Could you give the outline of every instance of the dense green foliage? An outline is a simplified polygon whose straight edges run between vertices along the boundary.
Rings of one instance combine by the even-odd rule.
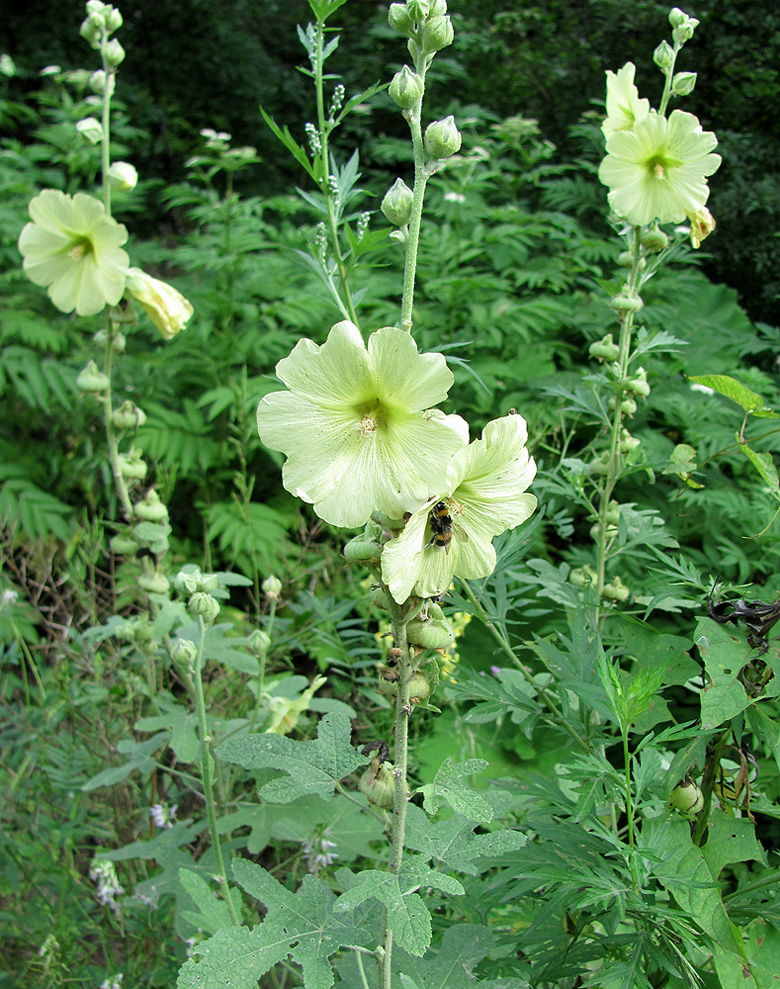
[[[135,437],[170,515],[167,572],[214,571],[220,622],[200,630],[182,592],[149,596],[139,583],[159,549],[123,556],[108,547],[122,523],[95,397],[80,393],[75,378],[94,353],[94,319],[61,315],[23,275],[16,243],[38,188],[92,189],[100,156],[76,134],[85,85],[55,74],[33,84],[33,69],[53,60],[73,68],[85,57],[73,31],[46,19],[9,22],[29,91],[0,76],[0,116],[8,135],[0,148],[0,591],[0,777],[4,793],[0,886],[4,955],[0,986],[112,985],[173,987],[232,985],[305,986],[363,986],[360,948],[373,949],[383,908],[397,925],[395,971],[403,989],[483,983],[505,989],[774,987],[780,954],[780,641],[739,614],[713,610],[722,599],[773,605],[780,596],[780,545],[771,524],[780,496],[770,454],[778,452],[777,328],[752,325],[739,301],[776,316],[771,249],[780,203],[766,163],[779,140],[775,118],[763,117],[765,143],[735,110],[734,89],[748,75],[764,108],[780,84],[746,12],[703,2],[696,111],[723,136],[724,182],[713,181],[713,209],[726,234],[707,264],[735,287],[709,280],[697,256],[678,239],[666,267],[647,284],[635,350],[651,388],[629,420],[638,445],[621,480],[607,576],[629,592],[607,605],[603,639],[593,636],[600,605],[583,573],[594,561],[595,494],[614,381],[588,348],[613,329],[620,242],[607,228],[604,190],[595,177],[602,135],[588,113],[603,94],[603,70],[633,57],[644,73],[666,9],[654,3],[505,8],[500,3],[454,4],[457,44],[435,63],[432,113],[457,111],[464,149],[430,181],[421,243],[414,329],[420,351],[444,351],[457,378],[445,410],[467,415],[474,431],[514,407],[528,420],[541,511],[530,523],[497,539],[499,566],[487,580],[456,583],[442,605],[464,634],[425,668],[442,679],[412,714],[406,870],[388,882],[385,815],[370,806],[356,783],[372,756],[360,747],[392,736],[386,614],[372,604],[371,580],[343,560],[344,538],[282,488],[279,456],[260,445],[254,418],[258,400],[278,387],[273,368],[303,335],[320,343],[339,314],[317,265],[317,226],[324,209],[312,182],[257,119],[258,101],[303,144],[301,108],[314,106],[293,25],[311,16],[305,4],[156,4],[125,7],[128,86],[113,125],[114,156],[136,161],[143,178],[134,191],[114,194],[114,215],[136,233],[131,261],[173,281],[196,307],[189,327],[165,345],[147,323],[128,331],[126,352],[117,354],[112,389],[147,412]],[[410,152],[383,92],[347,118],[333,140],[351,288],[366,328],[397,321],[402,255],[377,205]],[[397,67],[403,54],[382,13],[351,2],[333,20],[346,28],[328,67],[343,74],[348,99]],[[219,866],[206,817],[195,679],[174,644],[200,641],[222,839],[232,893],[217,898]],[[224,127],[259,147],[264,166],[228,167],[195,136],[202,126]],[[693,779],[704,797],[698,816],[669,808],[673,790]],[[99,901],[95,860],[114,863],[124,892]],[[168,821],[149,822],[151,806],[177,807]],[[744,202],[748,185],[757,217],[747,234]],[[261,585],[271,573],[281,580],[281,598]],[[707,375],[716,392],[698,390],[689,378]],[[367,233],[357,236],[360,211],[373,211]],[[593,14],[586,43],[576,11]],[[284,192],[291,174],[304,197]]]

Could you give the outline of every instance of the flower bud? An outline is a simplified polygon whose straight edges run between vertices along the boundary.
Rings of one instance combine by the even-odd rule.
[[[361,563],[369,561],[378,561],[381,555],[382,549],[380,544],[372,540],[367,540],[363,533],[348,542],[344,548],[344,556],[347,562],[352,563]]]
[[[97,95],[104,95],[106,90],[107,79],[113,77],[109,77],[104,70],[97,70],[90,75],[89,80],[89,86],[93,93]]]
[[[123,20],[121,13],[118,9],[107,5],[105,13],[105,20],[106,28],[109,33],[112,33],[122,26]]]
[[[103,16],[93,13],[89,13],[87,17],[82,23],[80,27],[79,33],[90,45],[94,49],[100,48],[101,35],[105,27],[105,22]]]
[[[629,596],[629,590],[622,582],[619,576],[615,576],[612,580],[603,587],[602,595],[605,599],[623,602],[627,600]]]
[[[110,335],[106,330],[101,329],[94,334],[93,340],[99,348],[106,349],[110,339],[114,353],[124,353],[126,346],[126,338],[124,334],[116,331]]]
[[[637,409],[637,404],[631,397],[624,397],[620,404],[621,413],[628,416],[633,416]],[[613,396],[609,401],[608,406],[610,410],[614,410],[617,402]]]
[[[692,92],[696,84],[697,74],[693,72],[680,72],[675,74],[672,84],[672,94],[679,96],[687,96]]]
[[[179,572],[174,579],[174,583],[177,593],[191,595],[200,590],[202,573],[199,567],[195,566]]]
[[[618,501],[612,500],[608,503],[605,519],[608,525],[616,526],[619,524],[620,512],[620,507]]]
[[[569,575],[569,581],[575,586],[584,588],[595,585],[596,581],[596,574],[588,563],[582,567],[571,571]]]
[[[119,470],[122,477],[129,480],[142,480],[146,475],[148,468],[147,464],[142,458],[140,451],[133,449],[127,454],[118,454]]]
[[[677,44],[682,44],[692,37],[695,29],[700,23],[698,19],[691,17],[678,8],[674,8],[670,13],[669,20],[673,28],[673,39]]]
[[[414,32],[414,22],[405,4],[399,3],[391,3],[388,13],[388,21],[391,27],[403,34],[409,36]]]
[[[431,684],[426,674],[420,670],[414,672],[409,685],[409,697],[411,702],[418,702],[422,700],[426,700],[430,697],[432,689]]]
[[[146,420],[146,416],[144,412],[130,400],[126,400],[119,408],[113,411],[112,416],[112,422],[115,427],[120,430],[135,430],[142,426]]]
[[[669,239],[665,232],[656,227],[644,231],[641,236],[641,245],[646,251],[654,253],[664,250],[669,245]]]
[[[372,605],[382,610],[388,610],[392,604],[392,598],[385,588],[381,585],[377,585],[371,588],[370,599]]]
[[[368,799],[370,803],[381,809],[390,809],[394,803],[395,785],[394,768],[391,763],[385,762],[380,765],[378,759],[374,758],[368,770],[364,773],[359,782],[359,789]]]
[[[601,523],[597,522],[589,529],[590,538],[596,543],[599,541],[601,533]],[[608,525],[605,526],[604,532],[607,539],[611,539],[618,535],[618,529],[617,525]]]
[[[398,106],[403,109],[409,109],[419,102],[423,95],[424,89],[424,83],[422,77],[405,65],[393,78],[388,89],[389,95]]]
[[[432,123],[426,129],[424,139],[425,149],[432,158],[438,160],[447,158],[456,153],[461,148],[462,138],[455,124],[454,116],[450,115],[443,120]]]
[[[674,60],[674,52],[670,45],[664,40],[658,45],[653,54],[653,61],[660,69],[665,69],[672,65]]]
[[[398,178],[382,200],[381,211],[389,222],[399,227],[407,225],[411,218],[413,192],[402,179]]]
[[[104,373],[100,371],[94,361],[89,361],[85,368],[81,371],[76,380],[77,385],[81,391],[93,393],[99,393],[110,389],[110,380]]]
[[[410,16],[416,23],[421,23],[430,16],[430,12],[431,0],[408,0],[406,5]]]
[[[134,555],[139,548],[139,544],[132,538],[126,535],[120,533],[112,537],[109,543],[109,547],[112,553],[125,556]]]
[[[712,215],[706,207],[702,207],[698,212],[687,214],[691,224],[690,236],[692,247],[697,250],[704,239],[712,233],[716,226],[716,221]]]
[[[622,429],[619,447],[620,451],[623,455],[627,455],[640,446],[641,442],[638,438],[631,436],[627,429]]]
[[[429,17],[430,18],[446,15],[447,13],[447,0],[430,0]]]
[[[148,275],[138,268],[130,267],[127,272],[125,286],[126,293],[141,305],[164,338],[170,340],[181,331],[193,313],[193,306],[175,288],[160,280]]]
[[[428,17],[423,26],[420,43],[425,55],[437,52],[453,43],[454,30],[449,16]]]
[[[441,617],[431,617],[433,605],[429,605],[429,613],[426,619],[419,616],[408,623],[407,628],[407,639],[410,644],[429,649],[443,649],[451,645],[455,638],[454,629],[438,608]]]
[[[100,142],[103,136],[103,129],[101,123],[95,118],[89,117],[81,120],[76,123],[76,129],[81,136],[89,143],[94,145]]]
[[[109,169],[109,178],[113,189],[120,191],[125,191],[133,189],[137,185],[138,179],[138,175],[137,171],[133,165],[129,163],[120,161],[112,164]]]
[[[685,814],[691,815],[696,814],[702,810],[704,806],[704,797],[702,792],[698,785],[691,781],[681,783],[675,788],[670,796],[669,801],[671,806]]]
[[[611,308],[620,314],[628,312],[638,312],[643,308],[644,304],[642,299],[637,295],[626,288],[610,300],[609,304]]]
[[[262,583],[262,590],[270,600],[274,600],[278,601],[281,597],[282,583],[278,578],[270,574]]]
[[[105,63],[110,67],[116,67],[121,64],[125,57],[125,51],[122,45],[117,39],[112,39],[105,45],[104,54]]]
[[[635,378],[623,381],[624,390],[646,397],[650,394],[650,387],[647,381],[646,372],[644,368],[639,368]]]
[[[137,582],[139,587],[147,593],[161,595],[167,593],[170,585],[168,579],[163,575],[157,572],[149,574],[141,574],[138,578]]]
[[[604,451],[592,461],[589,466],[590,473],[599,476],[607,476],[610,471],[610,456],[608,452]]]
[[[606,335],[600,340],[590,345],[589,350],[590,355],[601,360],[613,361],[617,359],[620,353],[619,346],[615,344],[611,333]]]
[[[12,58],[8,54],[4,53],[0,57],[0,74],[10,78],[16,75],[16,66]]]
[[[261,629],[254,629],[250,634],[248,638],[248,648],[251,653],[259,659],[264,659],[271,644],[271,639],[267,632]]]
[[[205,626],[210,627],[216,619],[220,610],[220,605],[216,598],[209,594],[201,592],[197,592],[190,597],[187,606],[187,610],[192,618],[201,617]]]
[[[168,522],[169,517],[167,508],[160,500],[156,490],[152,489],[147,494],[145,499],[135,505],[135,513],[138,518],[143,521],[156,522]]]
[[[192,669],[197,658],[198,651],[195,643],[190,640],[186,639],[177,638],[173,643],[170,651],[172,662],[175,668],[181,672],[187,672]]]

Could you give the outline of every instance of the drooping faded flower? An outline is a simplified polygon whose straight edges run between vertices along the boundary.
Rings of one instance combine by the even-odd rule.
[[[116,305],[123,294],[129,263],[128,255],[121,247],[127,240],[127,229],[107,214],[102,202],[81,192],[71,196],[56,190],[45,190],[30,201],[29,210],[32,221],[23,228],[18,245],[24,258],[23,267],[31,282],[46,287],[53,304],[64,313],[75,311],[82,316],[95,315],[107,305]]]
[[[536,465],[526,449],[527,430],[525,420],[516,414],[488,422],[481,438],[456,451],[447,468],[443,488],[410,517],[400,535],[385,544],[382,554],[382,576],[395,600],[402,604],[411,595],[429,597],[444,593],[455,575],[467,579],[477,579],[488,576],[496,565],[496,553],[491,541],[495,536],[524,522],[536,508],[537,498],[526,492],[536,473]]]
[[[706,178],[717,170],[721,161],[720,155],[712,153],[718,142],[714,132],[704,132],[696,116],[680,110],[674,110],[668,119],[653,111],[629,130],[618,131],[609,138],[606,145],[607,154],[599,169],[599,180],[610,188],[608,199],[613,211],[635,225],[643,225],[656,220],[660,222],[682,222],[688,214],[696,213],[704,208],[709,195]]]
[[[258,405],[257,419],[260,436],[267,447],[283,452],[288,458],[282,473],[285,488],[313,506],[320,518],[338,526],[355,527],[364,524],[376,509],[395,519],[428,500],[431,493],[440,489],[444,471],[453,453],[468,443],[468,425],[459,416],[447,416],[432,407],[445,398],[454,378],[441,354],[419,354],[411,335],[395,327],[384,327],[371,334],[366,346],[356,325],[345,319],[333,326],[324,345],[317,345],[307,338],[299,341],[289,356],[277,364],[277,375],[290,389],[266,395]]]
[[[617,73],[607,70],[607,91],[606,104],[607,116],[602,125],[602,130],[607,140],[616,132],[630,129],[646,117],[650,110],[649,99],[639,99],[637,88],[634,84],[635,66],[632,62],[627,62]]]
[[[142,306],[164,338],[169,340],[179,333],[193,313],[193,307],[186,298],[173,287],[160,280],[148,275],[138,268],[129,268],[126,280],[126,292]]]

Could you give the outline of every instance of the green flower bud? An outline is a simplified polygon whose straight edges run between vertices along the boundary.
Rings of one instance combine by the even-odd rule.
[[[173,664],[176,669],[182,672],[187,672],[191,670],[197,658],[198,651],[195,643],[190,640],[178,638],[174,641],[171,647],[170,653]]]
[[[106,330],[102,329],[96,332],[93,336],[93,340],[96,345],[102,349],[106,349],[110,340],[114,353],[123,353],[126,346],[126,336],[120,332],[116,332],[109,334]]]
[[[199,590],[205,593],[210,594],[219,587],[219,582],[217,576],[211,573],[201,574],[199,581]]]
[[[618,502],[614,500],[611,500],[608,505],[605,518],[608,525],[615,526],[619,525],[620,511],[620,507]]]
[[[101,38],[105,25],[104,19],[101,15],[90,13],[87,18],[83,21],[80,27],[79,33],[90,45],[94,49],[99,48]]]
[[[127,556],[135,554],[139,548],[139,544],[129,536],[121,534],[117,534],[110,539],[109,546],[112,552],[117,555],[123,555]]]
[[[389,8],[388,15],[388,21],[391,27],[403,34],[409,36],[414,32],[414,22],[405,4],[399,3],[392,3]]]
[[[669,238],[663,231],[656,227],[643,231],[641,238],[641,245],[646,251],[654,253],[664,250],[669,245]]]
[[[395,785],[394,768],[391,763],[385,762],[380,765],[378,759],[374,758],[368,770],[364,773],[359,782],[359,789],[368,798],[369,802],[381,809],[387,809],[392,808],[394,803]]]
[[[431,0],[429,11],[429,18],[441,16],[447,14],[447,0]]]
[[[678,785],[672,792],[669,799],[670,805],[676,809],[687,815],[692,815],[696,814],[702,810],[704,806],[704,797],[702,792],[698,785],[692,781],[688,781]]]
[[[672,86],[672,94],[680,96],[687,96],[692,92],[696,84],[697,74],[693,72],[679,72],[674,75]]]
[[[610,582],[605,585],[602,592],[602,596],[607,599],[623,602],[627,600],[629,596],[629,590],[622,582],[619,576],[615,576]]]
[[[135,430],[144,424],[146,420],[146,416],[144,412],[130,400],[126,400],[119,408],[113,411],[112,416],[112,422],[116,429],[125,431],[130,430]]]
[[[634,256],[632,251],[622,251],[618,257],[617,261],[618,265],[628,268],[632,268],[634,263]],[[646,267],[646,260],[643,258],[638,258],[638,268],[640,270]]]
[[[698,19],[691,17],[683,12],[680,8],[675,8],[670,12],[669,21],[673,28],[673,40],[677,43],[682,44],[692,37],[695,29],[700,23]]]
[[[646,372],[644,368],[639,368],[636,377],[623,382],[625,390],[646,398],[650,392],[650,387],[647,381]]]
[[[205,626],[210,627],[216,619],[220,610],[220,604],[212,595],[201,592],[196,592],[190,598],[187,604],[187,610],[191,617],[195,618],[199,616],[201,617]]]
[[[347,562],[352,563],[361,563],[369,561],[378,561],[381,555],[382,549],[381,545],[374,541],[365,539],[363,533],[359,536],[354,538],[347,543],[344,548],[344,556]]]
[[[443,120],[432,123],[425,129],[424,142],[426,150],[432,159],[439,160],[447,158],[454,154],[460,149],[462,142],[462,137],[455,124],[454,116],[451,115]]]
[[[137,582],[139,587],[147,593],[160,594],[166,594],[169,589],[169,581],[165,576],[157,572],[149,574],[143,574],[139,576]]]
[[[391,597],[384,587],[380,585],[375,585],[371,590],[370,596],[371,604],[376,607],[383,610],[387,610],[391,607],[392,601]]]
[[[665,69],[672,65],[674,60],[674,52],[670,45],[664,40],[658,45],[653,54],[653,61],[660,69]]]
[[[429,604],[429,616],[425,619],[419,616],[408,623],[407,628],[407,640],[411,644],[430,649],[439,649],[446,648],[451,645],[455,638],[454,630],[450,622],[445,618],[431,617],[431,607]]]
[[[88,84],[93,93],[97,95],[104,95],[106,87],[107,79],[109,78],[104,70],[97,70],[90,75]]]
[[[411,218],[413,192],[402,179],[398,178],[382,200],[381,209],[388,222],[400,227],[408,224]]]
[[[453,43],[454,30],[449,16],[436,16],[427,18],[423,26],[420,44],[424,53],[429,54],[439,51]]]
[[[94,145],[100,143],[103,136],[103,129],[100,121],[92,117],[89,117],[76,122],[76,129],[83,139]]]
[[[104,51],[104,56],[106,64],[111,67],[117,67],[124,60],[126,52],[120,42],[116,39],[111,39],[106,45]]]
[[[192,595],[201,589],[201,583],[202,573],[198,566],[179,571],[174,580],[174,584],[177,592],[183,595]]]
[[[589,533],[591,538],[594,542],[598,542],[600,538],[600,523],[598,522],[590,528]],[[614,538],[618,533],[618,527],[615,525],[606,525],[605,530],[605,536],[608,540]]]
[[[281,596],[282,582],[276,577],[270,574],[262,583],[262,590],[270,600],[279,600]]]
[[[12,58],[8,54],[4,53],[0,56],[0,73],[8,78],[10,78],[16,75],[16,66]]]
[[[431,0],[407,0],[407,9],[414,22],[421,23],[430,16],[430,10]]]
[[[637,409],[637,404],[631,397],[625,397],[620,404],[620,409],[623,415],[633,416]],[[614,410],[616,404],[616,400],[613,396],[609,401],[608,405],[610,410]]]
[[[259,659],[263,659],[266,656],[271,644],[271,639],[267,632],[261,629],[254,629],[250,634],[248,638],[248,648],[251,653]]]
[[[643,308],[644,304],[642,298],[626,289],[610,299],[609,306],[618,313],[633,312],[638,312]]]
[[[613,361],[617,359],[620,353],[619,346],[615,344],[611,333],[605,336],[600,340],[590,345],[589,350],[590,355],[601,360]]]
[[[120,161],[112,163],[109,169],[109,177],[112,188],[121,191],[126,191],[135,188],[138,181],[138,175],[137,171],[133,165],[129,163]]]
[[[144,500],[135,505],[135,513],[138,518],[143,521],[158,522],[168,522],[169,517],[167,508],[160,500],[155,490],[151,489]]]
[[[123,20],[121,13],[117,8],[111,7],[107,7],[105,15],[105,20],[106,28],[109,33],[112,33],[122,26]]]
[[[431,684],[427,676],[424,672],[417,670],[413,675],[409,685],[409,693],[410,701],[414,702],[428,699],[431,694]]]
[[[607,476],[610,471],[610,457],[609,453],[605,451],[598,456],[590,463],[589,468],[590,473],[599,476]]]
[[[588,563],[582,567],[571,571],[569,575],[569,581],[575,586],[584,588],[595,585],[596,581],[596,574]]]
[[[388,91],[391,98],[401,109],[409,109],[419,102],[423,95],[424,89],[424,83],[422,77],[405,65],[401,71],[396,74],[390,84]]]
[[[625,428],[621,432],[621,437],[619,445],[620,451],[623,455],[628,455],[642,443],[638,438],[633,437]]]
[[[94,361],[89,361],[88,363],[78,376],[76,382],[80,390],[84,392],[99,393],[110,389],[110,380],[104,373],[100,371]]]
[[[122,477],[129,480],[142,480],[146,475],[148,466],[142,458],[140,451],[132,449],[128,454],[118,454],[119,470]]]

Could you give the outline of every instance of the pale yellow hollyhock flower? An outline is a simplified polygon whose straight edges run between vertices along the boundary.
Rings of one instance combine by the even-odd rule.
[[[87,194],[79,193],[72,197],[57,190],[45,190],[29,202],[29,211],[32,221],[23,228],[18,244],[25,272],[33,283],[46,287],[53,304],[64,313],[75,311],[82,316],[96,315],[107,305],[117,304],[124,291],[129,262],[128,254],[120,247],[127,239],[127,230],[106,213],[103,203]]]
[[[402,533],[384,545],[381,558],[382,578],[394,599],[401,604],[412,595],[423,598],[439,595],[448,588],[454,576],[472,580],[489,576],[497,564],[492,538],[526,521],[537,507],[537,497],[526,492],[536,474],[536,465],[526,449],[527,427],[522,416],[515,414],[491,421],[485,426],[481,438],[456,451],[449,462],[439,492],[408,518]],[[445,548],[436,543],[433,507],[440,501],[444,503],[454,533]]]
[[[610,208],[635,226],[653,222],[683,222],[688,214],[697,213],[704,208],[709,195],[706,178],[717,170],[721,161],[720,155],[712,153],[718,142],[714,132],[704,132],[697,117],[680,110],[674,110],[668,119],[653,111],[631,129],[614,133],[606,143],[607,154],[599,169],[599,180],[610,188],[608,196]]]
[[[302,338],[275,370],[289,390],[273,392],[261,399],[257,411],[258,432],[265,445],[288,456],[282,473],[285,489],[312,505],[319,517],[332,524],[350,528],[364,525],[375,510],[397,520],[427,501],[431,493],[440,488],[445,469],[453,453],[468,443],[468,424],[457,415],[446,415],[432,407],[445,399],[454,377],[441,353],[419,354],[411,334],[394,327],[382,327],[364,342],[357,326],[347,319],[333,325],[323,345]]]
[[[185,297],[174,288],[166,283],[148,275],[138,268],[130,268],[127,273],[126,286],[127,293],[144,308],[154,324],[166,340],[171,339],[180,332],[193,313],[193,307]]]
[[[637,87],[634,85],[635,65],[629,61],[617,73],[607,70],[607,95],[606,102],[607,116],[602,125],[602,131],[608,140],[616,131],[628,130],[647,116],[650,110],[649,99],[639,99]]]

